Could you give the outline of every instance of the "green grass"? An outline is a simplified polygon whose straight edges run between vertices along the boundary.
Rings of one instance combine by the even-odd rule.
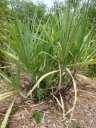
[[[31,113],[33,114],[31,115],[37,124],[39,124],[40,123],[42,119],[42,115],[40,114],[41,113],[35,110]]]
[[[54,110],[50,110],[51,115],[54,115],[55,114]]]

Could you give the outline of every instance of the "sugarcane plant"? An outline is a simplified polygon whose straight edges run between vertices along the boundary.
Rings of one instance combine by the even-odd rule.
[[[58,11],[58,16],[57,14],[57,10],[53,15],[50,22],[50,16],[47,22],[43,24],[40,20],[38,25],[36,22],[36,16],[35,14],[33,19],[31,19],[27,18],[27,22],[26,19],[23,24],[18,18],[18,16],[14,13],[15,17],[15,21],[10,23],[11,22],[5,21],[0,21],[6,25],[6,27],[3,31],[2,37],[7,41],[6,45],[8,48],[10,44],[10,52],[0,49],[0,51],[8,57],[12,62],[13,63],[17,64],[17,58],[21,59],[20,60],[20,66],[27,74],[29,81],[30,79],[31,87],[35,88],[34,87],[34,85],[39,77],[55,69],[59,70],[59,75],[56,75],[57,79],[55,77],[55,82],[53,82],[54,76],[55,75],[48,76],[45,80],[45,85],[47,85],[48,86],[44,88],[51,88],[51,84],[53,86],[55,85],[59,87],[55,87],[60,90],[62,84],[63,84],[66,72],[65,70],[67,67],[75,73],[72,74],[75,74],[77,69],[89,64],[93,64],[96,63],[95,56],[96,51],[95,49],[96,47],[94,38],[92,34],[93,30],[94,31],[95,27],[94,27],[87,33],[86,34],[86,29],[88,9],[88,5],[84,7],[82,13],[78,12],[78,16],[76,9],[72,10],[71,9],[70,4],[65,5],[67,6],[63,14],[63,12]],[[69,83],[72,84],[71,80]],[[67,90],[66,87],[65,90]],[[31,20],[31,25],[30,23]]]
[[[15,64],[17,68],[17,75],[15,80],[10,80],[8,76],[2,71],[0,69],[0,75],[9,83],[6,85],[0,85],[3,86],[8,86],[13,87],[15,91],[10,92],[6,93],[0,95],[0,99],[4,99],[4,97],[8,97],[12,94],[18,94],[26,98],[31,95],[31,96],[35,93],[37,88],[41,89],[43,93],[43,94],[40,92],[37,94],[43,95],[43,98],[51,95],[55,97],[54,95],[58,95],[61,91],[65,95],[69,90],[75,82],[74,81],[77,71],[80,70],[87,65],[92,64],[96,64],[96,39],[94,34],[93,33],[94,30],[96,30],[96,26],[92,26],[94,27],[89,31],[86,31],[86,27],[88,16],[89,7],[87,3],[86,6],[84,6],[82,11],[77,11],[76,8],[72,9],[70,5],[71,4],[66,4],[66,5],[63,11],[57,10],[52,13],[50,17],[50,14],[46,22],[42,21],[42,19],[37,22],[37,14],[36,10],[34,16],[31,20],[30,17],[26,17],[23,21],[23,22],[19,19],[17,14],[14,11],[14,7],[12,10],[14,15],[13,20],[9,22],[8,20],[0,20],[0,22],[5,26],[7,27],[0,26],[1,31],[0,36],[0,38],[4,44],[7,48],[6,49],[0,48],[0,52],[1,52],[9,59],[11,64]],[[30,89],[23,95],[21,91],[20,90],[20,73],[21,69],[25,73],[30,82]],[[69,76],[70,74],[71,78]]]

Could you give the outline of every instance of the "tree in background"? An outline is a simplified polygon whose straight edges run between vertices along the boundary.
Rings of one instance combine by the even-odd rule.
[[[9,5],[14,9],[15,12],[16,10],[16,13],[20,21],[21,19],[22,23],[26,17],[27,18],[33,19],[33,17],[36,17],[36,20],[40,20],[44,18],[45,14],[46,14],[47,8],[46,4],[45,4],[41,2],[37,2],[39,3],[35,4],[31,1],[25,1],[15,0],[11,0],[13,1],[9,1]]]

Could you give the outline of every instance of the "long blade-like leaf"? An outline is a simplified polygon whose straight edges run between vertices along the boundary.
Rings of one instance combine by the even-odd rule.
[[[2,94],[0,94],[0,100],[2,100],[14,94],[16,91],[9,91],[11,92],[6,92]]]
[[[14,99],[10,105],[6,113],[3,121],[1,125],[1,128],[6,128],[7,122],[10,114],[13,106],[14,105],[15,97]]]

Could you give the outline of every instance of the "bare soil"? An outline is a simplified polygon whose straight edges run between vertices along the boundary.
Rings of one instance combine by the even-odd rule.
[[[62,111],[58,104],[51,99],[49,99],[45,101],[41,101],[39,105],[38,102],[39,101],[25,100],[25,101],[21,99],[22,98],[18,96],[17,100],[16,100],[11,114],[6,128],[67,128],[66,124],[68,123],[68,118],[65,119],[65,121],[62,117]],[[91,85],[84,81],[82,81],[78,84],[77,88],[78,92],[78,97],[77,102],[73,116],[72,121],[73,124],[77,126],[71,128],[96,128],[96,89],[94,89]],[[0,124],[1,124],[7,109],[12,100],[13,97],[9,97],[11,98],[7,98],[1,101],[0,102]],[[70,91],[70,96],[68,93],[64,99],[65,107],[65,111],[67,111],[72,107],[73,101],[72,95],[74,94],[74,90],[72,88]],[[31,115],[34,110],[35,110],[39,111],[42,115],[42,119],[40,124],[36,124],[35,120],[33,119]],[[10,90],[9,88],[0,88],[0,94],[1,94]],[[93,83],[96,85],[96,78],[92,79]],[[0,80],[0,84],[5,82],[1,79]]]

